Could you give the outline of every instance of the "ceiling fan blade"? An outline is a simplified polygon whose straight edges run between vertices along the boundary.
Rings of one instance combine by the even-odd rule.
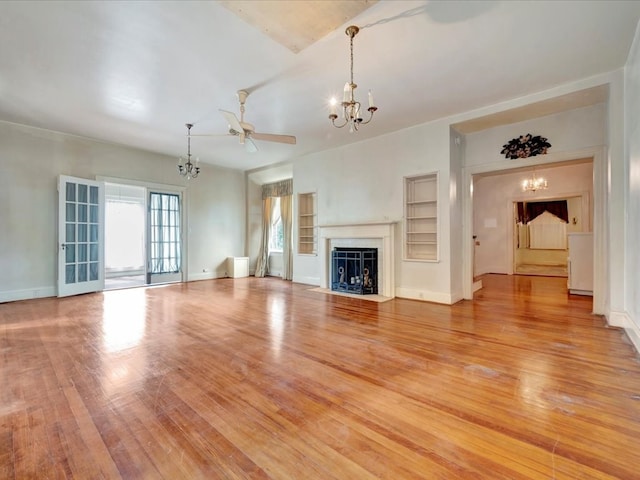
[[[226,133],[224,134],[191,134],[188,136],[195,137],[217,137],[230,136],[234,136],[234,135],[230,133]]]
[[[249,136],[245,136],[244,142],[245,148],[248,153],[256,153],[258,150],[257,146]]]
[[[220,111],[225,118],[230,128],[239,133],[244,131],[244,130],[238,119],[234,113],[220,109]]]
[[[287,135],[269,134],[252,132],[251,134],[252,138],[258,140],[290,144],[296,144],[296,137],[294,136]]]

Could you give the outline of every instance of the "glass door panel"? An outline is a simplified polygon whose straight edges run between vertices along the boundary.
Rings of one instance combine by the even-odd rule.
[[[104,214],[104,188],[102,183],[84,179],[65,176],[60,176],[58,188],[59,194],[59,239],[58,268],[58,297],[103,290],[104,286],[103,266]]]

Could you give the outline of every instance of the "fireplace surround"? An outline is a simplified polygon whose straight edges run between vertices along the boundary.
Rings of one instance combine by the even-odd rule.
[[[395,271],[394,267],[395,241],[395,222],[386,222],[382,223],[349,224],[331,225],[319,225],[318,230],[318,254],[320,266],[320,288],[331,289],[331,252],[335,247],[364,248],[376,248],[378,252],[378,270],[377,275],[378,295],[390,298],[395,298]]]

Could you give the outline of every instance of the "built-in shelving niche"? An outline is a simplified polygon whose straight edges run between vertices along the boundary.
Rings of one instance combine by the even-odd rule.
[[[298,194],[298,254],[308,254],[313,255],[317,254],[317,215],[316,210],[317,208],[316,195],[315,191],[310,193],[302,193]]]
[[[430,261],[438,261],[438,173],[432,173],[423,175],[404,177],[404,260]]]

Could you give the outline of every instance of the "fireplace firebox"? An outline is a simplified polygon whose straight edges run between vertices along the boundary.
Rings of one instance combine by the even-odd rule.
[[[378,248],[349,248],[335,247],[331,253],[331,290],[356,294],[378,294]]]

